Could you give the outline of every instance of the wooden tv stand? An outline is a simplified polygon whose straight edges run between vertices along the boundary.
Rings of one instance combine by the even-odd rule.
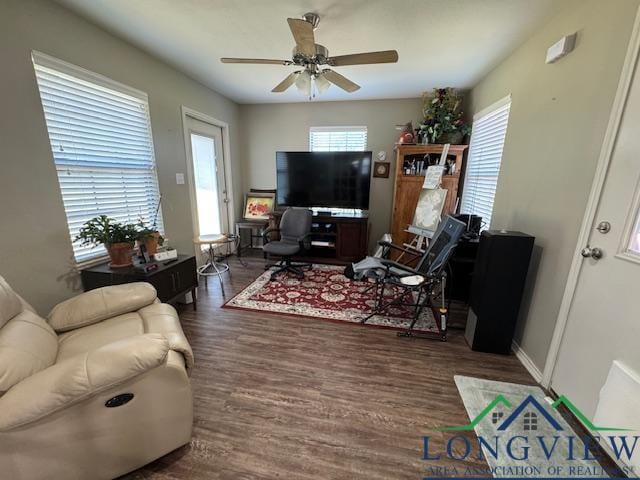
[[[297,259],[315,263],[344,264],[359,261],[367,255],[368,243],[368,215],[343,216],[323,214],[313,215],[311,236],[312,246],[305,256],[294,257]],[[270,228],[277,228],[283,212],[276,211],[270,215]]]

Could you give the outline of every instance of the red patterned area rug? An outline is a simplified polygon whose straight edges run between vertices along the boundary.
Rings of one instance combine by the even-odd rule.
[[[275,281],[268,281],[272,272],[266,271],[237,295],[226,303],[224,307],[321,319],[354,323],[360,323],[361,319],[371,313],[375,304],[374,289],[365,292],[372,284],[361,281],[353,281],[343,275],[344,267],[328,265],[314,265],[312,271],[306,272],[303,281],[290,274],[279,275]],[[408,328],[414,311],[411,307],[391,306],[381,315],[377,315],[368,320],[365,325],[401,329]],[[424,309],[419,320],[414,327],[415,331],[432,332],[439,332],[430,309]],[[388,287],[386,296],[390,299],[398,293],[393,289]]]

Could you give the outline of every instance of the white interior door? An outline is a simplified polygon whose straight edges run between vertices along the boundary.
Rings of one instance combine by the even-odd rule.
[[[189,154],[189,184],[193,206],[194,218],[194,235],[205,235],[229,232],[229,214],[228,207],[229,201],[226,180],[222,128],[190,117],[186,117],[187,130],[188,134],[187,143],[187,150]]]
[[[612,364],[616,360],[626,366],[629,372],[640,374],[640,350],[638,343],[640,336],[640,136],[637,129],[640,124],[640,76],[636,65],[624,108],[605,181],[587,246],[578,279],[556,363],[551,379],[551,386],[557,393],[566,395],[588,418],[593,418],[605,395],[613,395],[607,402],[622,400],[632,392],[601,392]],[[640,420],[640,406],[637,411],[609,412],[609,416],[625,414],[628,419]],[[640,427],[640,425],[619,425],[626,428]]]

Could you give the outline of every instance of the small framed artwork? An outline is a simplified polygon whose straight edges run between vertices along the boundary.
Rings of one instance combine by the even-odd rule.
[[[273,212],[275,205],[275,193],[247,193],[245,199],[245,206],[243,219],[248,220],[269,220],[269,215]]]
[[[374,177],[385,178],[389,178],[390,170],[390,162],[377,161],[375,162],[374,163],[374,171],[373,175]]]

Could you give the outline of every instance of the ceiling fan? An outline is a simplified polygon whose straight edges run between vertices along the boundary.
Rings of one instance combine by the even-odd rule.
[[[294,84],[310,98],[315,97],[315,92],[323,93],[332,83],[349,93],[357,91],[360,86],[328,67],[337,67],[351,65],[386,63],[394,63],[398,61],[398,54],[396,50],[389,50],[345,55],[330,57],[328,49],[322,45],[315,43],[314,32],[320,21],[319,15],[312,13],[306,13],[302,19],[287,18],[287,21],[295,41],[296,45],[293,50],[292,60],[236,58],[221,58],[221,63],[290,65],[296,65],[303,68],[290,74],[271,91],[278,93],[283,92]]]

